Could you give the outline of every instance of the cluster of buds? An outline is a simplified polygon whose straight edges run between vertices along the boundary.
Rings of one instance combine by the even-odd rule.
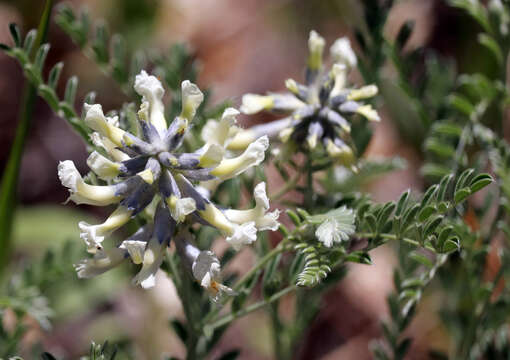
[[[76,265],[78,276],[86,278],[103,273],[129,258],[134,264],[141,264],[141,269],[132,281],[147,289],[155,284],[155,274],[162,262],[167,248],[173,240],[177,251],[196,280],[211,292],[214,298],[230,290],[219,283],[219,261],[211,251],[202,251],[195,246],[187,229],[195,222],[217,228],[235,249],[255,241],[258,231],[278,229],[278,211],[269,212],[269,204],[264,183],[260,183],[254,188],[255,207],[247,210],[222,209],[210,201],[207,189],[207,184],[220,182],[238,175],[262,162],[269,144],[267,136],[259,137],[242,148],[238,147],[243,153],[237,154],[227,150],[239,111],[232,108],[226,109],[220,120],[210,124],[202,135],[206,143],[194,152],[184,152],[182,144],[197,110],[203,99],[203,94],[197,86],[187,81],[182,82],[182,111],[168,126],[165,118],[163,100],[164,90],[159,80],[143,71],[136,77],[134,89],[143,97],[137,119],[138,127],[136,135],[120,128],[118,116],[110,117],[104,115],[101,105],[85,105],[85,124],[94,131],[90,137],[98,150],[90,154],[87,163],[93,173],[99,178],[105,181],[106,185],[95,185],[86,183],[71,160],[63,161],[58,165],[58,174],[61,181],[70,191],[69,199],[78,204],[88,204],[98,206],[117,204],[116,210],[101,224],[93,225],[83,222],[79,222],[80,234],[92,256]],[[116,246],[103,246],[104,239],[139,214],[148,221],[139,230]]]
[[[380,119],[376,111],[370,106],[359,101],[375,96],[379,89],[374,85],[365,86],[358,89],[348,87],[347,78],[350,70],[356,66],[357,58],[347,38],[338,38],[330,48],[330,57],[333,65],[327,68],[323,66],[323,55],[325,40],[314,31],[311,31],[308,43],[309,53],[305,77],[305,84],[300,84],[289,78],[285,83],[288,93],[271,93],[267,95],[247,94],[243,96],[241,110],[244,114],[252,114],[264,111],[287,115],[282,119],[249,128],[238,133],[230,143],[229,148],[238,149],[262,136],[277,137],[292,148],[311,151],[321,144],[328,155],[340,164],[355,169],[356,156],[353,142],[350,134],[353,114],[359,114],[371,121],[379,121]]]

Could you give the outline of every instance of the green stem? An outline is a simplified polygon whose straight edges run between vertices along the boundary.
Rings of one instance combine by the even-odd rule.
[[[285,295],[297,289],[297,285],[291,285],[287,287],[276,293],[267,299],[254,303],[239,311],[225,315],[213,323],[206,326],[210,329],[211,333],[215,329],[223,326],[239,318],[244,316],[265,306],[279,299]]]
[[[8,259],[11,246],[11,235],[16,203],[16,195],[19,172],[24,146],[30,126],[37,93],[35,87],[27,82],[25,86],[22,103],[20,111],[19,124],[17,128],[11,152],[1,181],[0,190],[0,275],[5,267]],[[33,49],[37,49],[46,38],[50,16],[53,5],[53,0],[47,0],[44,9],[38,29]]]
[[[234,291],[238,291],[264,266],[274,257],[285,250],[288,239],[284,239],[272,250],[263,257],[245,274],[239,280],[233,288]],[[203,323],[207,323],[211,321],[220,313],[221,307],[217,307],[207,315],[204,319]],[[232,298],[225,298],[225,300],[222,304],[222,307],[225,303]]]
[[[415,240],[409,238],[403,237],[398,237],[398,236],[394,234],[390,234],[382,233],[384,234],[368,233],[356,233],[356,237],[363,238],[372,238],[379,237],[386,240],[400,240],[405,242],[411,245],[419,247],[423,247],[429,250],[436,252],[436,250],[432,247],[427,245],[423,245],[419,242]],[[380,245],[379,243],[378,246]],[[372,249],[367,249],[370,250]]]
[[[270,309],[271,321],[272,323],[273,337],[274,355],[276,359],[285,359],[286,349],[284,349],[282,342],[282,338],[284,330],[278,313],[279,301],[275,301],[275,302],[271,304]]]
[[[257,264],[246,273],[236,284],[233,289],[237,291],[241,289],[244,284],[249,281],[254,274],[255,274],[264,266],[274,257],[285,250],[286,244],[288,243],[288,239],[284,239],[272,250],[259,260]]]
[[[305,168],[306,174],[306,190],[304,194],[304,208],[310,210],[308,209],[313,209],[313,204],[314,200],[313,193],[314,195],[313,182],[313,177],[312,160],[308,157],[306,160]]]

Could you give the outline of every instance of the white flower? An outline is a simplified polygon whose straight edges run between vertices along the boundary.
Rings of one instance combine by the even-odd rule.
[[[378,87],[375,85],[367,85],[369,86],[364,86],[358,89],[355,89],[351,90],[348,96],[348,100],[359,100],[373,97],[374,96],[378,93]]]
[[[233,134],[232,130],[235,129],[234,126],[236,123],[236,116],[240,114],[240,112],[234,108],[228,107],[223,113],[220,121],[213,120],[209,120],[202,129],[201,136],[204,141],[209,144],[215,144],[224,147],[227,145],[227,141]]]
[[[102,148],[116,161],[121,162],[130,159],[129,155],[117,149],[117,147],[112,141],[105,137],[104,137],[97,132],[93,132],[90,136],[91,140],[95,146]]]
[[[175,221],[180,222],[184,221],[185,217],[190,214],[196,210],[196,204],[194,199],[189,197],[183,198],[179,198],[173,195],[167,199],[167,203],[172,217]]]
[[[350,41],[347,37],[343,37],[336,40],[330,48],[330,52],[331,56],[335,62],[341,63],[351,68],[355,67],[357,64],[357,58],[351,46]]]
[[[297,83],[294,79],[290,79],[290,78],[285,80],[285,84],[286,88],[294,94],[298,95],[299,93],[299,88]]]
[[[149,75],[143,69],[140,74],[136,76],[134,88],[137,93],[143,97],[143,102],[149,102],[150,111],[149,120],[162,135],[167,126],[164,116],[164,106],[162,100],[164,93],[164,89],[160,81],[154,75]],[[147,112],[146,105],[141,107],[143,111]]]
[[[229,159],[225,159],[214,169],[209,173],[223,180],[229,179],[238,175],[245,171],[250,167],[259,165],[264,159],[266,151],[269,145],[269,140],[267,136],[263,136],[256,140],[247,147],[243,154],[237,157]]]
[[[143,262],[144,254],[145,249],[147,245],[147,241],[131,240],[124,240],[119,247],[119,248],[124,249],[126,249],[134,264],[140,264]]]
[[[245,94],[242,98],[242,104],[240,108],[241,112],[245,114],[253,114],[259,112],[263,110],[268,110],[272,108],[274,104],[273,98],[270,96],[266,96],[254,94]]]
[[[234,231],[232,235],[227,237],[226,240],[235,250],[239,250],[242,246],[251,244],[256,241],[257,237],[257,229],[254,221],[246,223],[240,225],[234,224]]]
[[[123,261],[126,257],[126,250],[119,248],[115,248],[102,251],[98,251],[92,258],[84,259],[77,264],[73,265],[76,271],[79,278],[90,278],[101,274],[111,269],[116,266]]]
[[[107,180],[111,180],[119,175],[120,168],[120,164],[114,162],[101,155],[97,151],[93,151],[89,156],[87,160],[87,164],[92,171],[102,179]]]
[[[308,44],[310,55],[308,63],[309,68],[313,70],[319,70],[322,65],[322,56],[325,44],[324,38],[319,35],[316,31],[312,30],[309,36]]]
[[[192,265],[192,272],[194,277],[201,285],[203,287],[209,291],[213,297],[213,301],[218,301],[222,294],[231,295],[235,295],[234,291],[228,287],[220,283],[220,265],[219,261],[212,251],[201,251],[195,260]]]
[[[279,216],[279,209],[272,212],[268,212],[269,208],[269,200],[266,194],[266,186],[265,182],[261,182],[254,188],[254,196],[256,205],[253,209],[245,210],[234,210],[230,209],[225,211],[225,214],[228,220],[240,224],[253,221],[258,231],[270,230],[274,231],[278,229],[279,223],[277,220]]]
[[[200,90],[197,85],[194,84],[187,80],[186,80],[181,83],[182,99],[182,106],[181,117],[190,120],[195,116],[196,111],[200,105],[203,101],[204,97],[203,93]]]
[[[245,223],[235,223],[229,220],[224,213],[211,203],[207,203],[204,210],[198,210],[198,214],[207,222],[221,231],[227,236],[226,240],[232,245],[235,250],[239,250],[243,245],[250,244],[256,241],[257,229],[255,225],[255,221],[249,221]]]
[[[196,152],[199,153],[203,153],[200,157],[200,166],[204,168],[214,167],[221,163],[225,154],[225,150],[224,147],[216,144],[206,144],[203,148]]]
[[[347,80],[347,68],[345,64],[334,64],[331,71],[331,75],[334,79],[334,86],[332,90],[331,89],[330,97],[333,97],[341,94],[345,89],[346,84]]]
[[[101,105],[97,104],[92,105],[84,104],[84,106],[86,113],[84,121],[88,127],[97,132],[101,135],[109,139],[117,146],[122,146],[122,142],[125,132],[125,131],[116,126],[117,121],[113,118],[106,118],[103,113]]]
[[[88,248],[87,251],[93,253],[103,248],[101,244],[108,235],[128,222],[131,216],[132,211],[120,205],[106,220],[104,223],[96,225],[92,225],[82,221],[78,224],[80,231],[80,238],[86,242]]]
[[[282,130],[291,126],[292,122],[291,116],[281,119],[270,122],[257,125],[251,127],[246,129],[240,129],[236,132],[234,137],[228,144],[228,149],[233,150],[244,150],[247,146],[258,138],[266,135],[270,138],[273,138],[279,134]]]
[[[356,110],[356,112],[362,115],[371,121],[380,121],[380,117],[375,109],[373,109],[371,105],[361,105],[363,106],[359,106]]]
[[[58,175],[62,184],[69,189],[71,195],[68,200],[71,200],[77,204],[88,204],[92,205],[103,206],[119,202],[121,197],[116,196],[116,186],[97,186],[86,184],[72,161],[66,160],[67,161],[60,162],[58,166]]]
[[[154,287],[155,283],[155,275],[162,263],[166,248],[168,244],[166,242],[160,243],[157,238],[153,237],[149,242],[143,256],[143,262],[142,267],[138,274],[133,278],[133,285],[142,285],[142,288],[146,289]]]

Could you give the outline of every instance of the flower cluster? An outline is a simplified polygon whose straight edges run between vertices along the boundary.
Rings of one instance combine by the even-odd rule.
[[[278,229],[278,211],[270,212],[264,183],[258,184],[254,190],[256,206],[248,210],[223,209],[210,202],[207,190],[200,185],[229,179],[262,162],[269,144],[267,136],[259,138],[248,144],[240,155],[232,155],[226,148],[239,111],[232,108],[226,109],[216,127],[208,134],[203,134],[206,143],[194,152],[184,152],[181,146],[198,107],[203,100],[203,94],[197,86],[187,81],[182,82],[182,111],[168,126],[165,118],[163,101],[164,89],[158,79],[143,71],[136,77],[134,89],[143,97],[138,116],[138,131],[136,135],[120,128],[118,117],[105,117],[100,104],[85,105],[85,124],[93,130],[91,137],[98,150],[91,153],[87,161],[92,172],[108,185],[90,185],[82,177],[71,160],[63,161],[58,165],[58,174],[61,181],[70,191],[69,199],[78,204],[88,204],[98,206],[117,204],[117,208],[102,224],[92,225],[85,222],[79,222],[80,235],[93,257],[84,260],[75,266],[79,276],[87,278],[100,274],[129,258],[135,264],[141,264],[141,269],[133,281],[146,289],[154,285],[155,275],[163,260],[164,254],[171,241],[175,242],[177,251],[197,281],[214,295],[230,291],[219,283],[219,262],[212,252],[199,250],[193,243],[186,227],[195,222],[214,227],[221,231],[232,246],[237,249],[256,240],[257,231]],[[140,213],[151,219],[135,233],[115,247],[103,247],[103,240]]]
[[[279,136],[282,142],[296,146],[301,149],[314,150],[320,143],[329,155],[342,165],[354,167],[355,163],[354,146],[350,135],[351,129],[351,115],[359,114],[372,121],[379,121],[380,119],[376,111],[370,106],[359,101],[375,96],[378,90],[375,85],[364,86],[358,89],[347,87],[347,77],[349,72],[357,63],[357,59],[348,39],[344,38],[337,39],[330,49],[330,56],[333,64],[327,71],[323,65],[323,52],[326,41],[314,31],[311,31],[308,43],[309,49],[309,56],[306,70],[305,85],[297,83],[294,79],[288,79],[285,84],[289,93],[271,93],[267,95],[247,94],[243,96],[241,110],[244,114],[253,114],[264,110],[288,115],[279,120],[264,124],[255,126],[238,133],[231,142],[229,148],[235,149],[240,148],[263,135],[271,137]]]

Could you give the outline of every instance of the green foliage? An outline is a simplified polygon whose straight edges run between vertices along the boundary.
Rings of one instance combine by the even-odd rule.
[[[46,81],[43,79],[43,71],[47,54],[50,48],[50,44],[44,44],[37,48],[33,48],[34,40],[37,31],[33,30],[27,33],[22,43],[19,29],[15,24],[11,24],[11,33],[14,44],[14,47],[3,46],[5,53],[18,61],[23,69],[25,76],[36,89],[38,94],[46,101],[53,111],[62,117],[83,137],[85,141],[90,141],[88,137],[88,129],[74,109],[74,106],[78,81],[76,77],[69,78],[66,84],[64,97],[60,98],[56,93],[56,89],[60,76],[63,67],[63,63],[58,63],[53,66]],[[95,93],[89,93],[85,98],[85,102],[92,103],[95,96]],[[35,59],[31,60],[30,53],[35,52]]]
[[[268,238],[259,238],[255,246],[256,262],[245,274],[225,274],[223,283],[232,288],[237,296],[220,298],[215,304],[187,271],[175,253],[168,253],[162,267],[172,279],[183,306],[185,321],[173,319],[168,323],[187,349],[189,358],[203,358],[209,355],[231,323],[242,316],[261,309],[267,310],[273,326],[275,353],[278,358],[292,358],[302,337],[318,312],[322,295],[346,275],[349,262],[372,265],[370,251],[391,242],[398,252],[398,267],[394,273],[395,291],[387,298],[391,316],[382,326],[383,339],[373,346],[375,359],[405,359],[414,340],[405,334],[426,291],[432,283],[444,299],[440,314],[441,321],[452,337],[449,355],[432,349],[435,358],[500,359],[509,355],[507,316],[510,306],[510,295],[506,281],[510,270],[508,213],[510,209],[510,149],[503,136],[503,121],[508,103],[506,58],[510,49],[510,10],[507,2],[492,1],[486,6],[479,0],[449,0],[451,5],[464,10],[481,26],[478,42],[488,50],[498,67],[496,76],[478,73],[458,75],[452,63],[428,49],[407,49],[414,26],[413,22],[404,22],[394,39],[387,39],[383,33],[393,1],[363,0],[364,25],[355,30],[360,50],[359,69],[367,83],[376,83],[381,90],[388,111],[404,139],[409,140],[424,154],[425,163],[421,170],[430,186],[418,197],[405,190],[398,199],[384,203],[373,202],[363,189],[365,185],[385,174],[406,167],[402,159],[362,160],[357,173],[339,167],[324,153],[309,154],[299,161],[287,153],[270,159],[284,185],[270,196],[272,202],[280,200],[292,225],[280,225],[281,241],[272,248]],[[117,34],[110,36],[106,24],[98,22],[94,25],[85,9],[76,15],[68,5],[60,5],[55,21],[106,75],[114,79],[132,102],[138,99],[132,88],[135,75],[147,65],[169,87],[171,100],[167,118],[173,118],[181,110],[180,85],[182,80],[197,78],[197,61],[186,46],[179,44],[164,52],[129,49],[126,39]],[[26,77],[55,112],[63,117],[88,141],[88,130],[74,109],[78,81],[75,76],[68,79],[63,97],[56,92],[63,64],[58,63],[52,67],[47,78],[43,76],[49,45],[38,43],[38,33],[32,30],[23,37],[16,25],[10,25],[13,46],[0,45],[1,49],[20,63]],[[70,247],[47,255],[40,265],[36,264],[13,277],[0,300],[1,307],[14,312],[18,320],[30,315],[46,329],[53,313],[44,294],[54,281],[73,271],[69,263],[57,259],[73,259]],[[229,180],[212,192],[212,198],[227,207],[240,205],[244,189],[249,195],[258,180],[266,181],[265,168],[260,166],[253,173]],[[214,108],[202,104],[196,122],[184,146],[194,150],[203,143],[199,133],[209,117],[217,118],[228,103],[223,103]],[[16,352],[25,330],[19,320],[14,330],[0,327],[0,356],[8,356]],[[373,134],[363,119],[352,125],[353,140],[360,154],[367,146]],[[209,249],[219,232],[196,226],[191,230],[199,249]],[[117,348],[93,343],[87,359],[115,359]],[[137,132],[136,113],[132,103],[126,103],[118,115],[125,127]],[[290,319],[282,319],[278,313],[280,299],[287,296],[294,302],[295,312]],[[489,278],[485,273],[493,255],[500,267]],[[219,259],[224,268],[236,255],[230,248]],[[235,349],[220,355],[221,359],[235,359],[241,354]],[[471,197],[482,190],[485,201]],[[496,245],[493,239],[506,237],[502,245]],[[99,179],[88,176],[87,181],[99,184]],[[54,359],[53,355],[44,352],[42,359]],[[94,96],[90,93],[84,102],[93,102]],[[396,73],[396,79],[389,79],[387,73]],[[395,71],[382,71],[389,66]]]
[[[408,253],[409,259],[402,264],[405,269],[399,270],[395,270],[393,280],[394,280],[395,292],[388,296],[388,306],[390,310],[390,321],[383,323],[382,325],[385,344],[378,343],[374,345],[373,351],[376,359],[405,359],[413,339],[402,335],[410,323],[416,311],[416,306],[420,300],[426,287],[434,277],[438,269],[447,261],[448,255],[444,254],[434,255],[430,253],[426,254],[413,251]]]

